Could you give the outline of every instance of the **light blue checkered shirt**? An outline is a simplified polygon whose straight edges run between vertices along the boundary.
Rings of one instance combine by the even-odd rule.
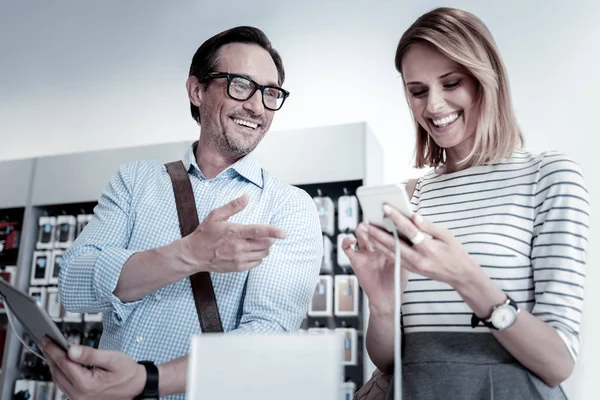
[[[74,312],[104,312],[100,349],[121,350],[137,360],[152,360],[158,364],[188,354],[191,336],[201,332],[190,284],[187,278],[163,288],[137,302],[123,303],[114,294],[122,266],[134,253],[170,244],[181,236],[171,180],[163,164],[156,161],[136,161],[120,167],[100,198],[92,220],[64,256],[59,277],[60,296],[66,310]],[[247,272],[231,273],[210,273],[225,333],[248,334],[297,330],[306,314],[318,277],[322,254],[322,237],[316,205],[306,192],[277,180],[261,168],[252,154],[243,158],[213,179],[206,180],[195,161],[195,143],[187,152],[184,163],[191,180],[200,222],[212,210],[246,193],[250,195],[249,205],[229,221],[236,223],[276,225],[287,233],[286,239],[277,242],[261,265]],[[185,398],[180,395],[168,398]]]

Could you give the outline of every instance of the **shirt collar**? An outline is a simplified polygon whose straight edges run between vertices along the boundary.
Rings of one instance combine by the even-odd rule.
[[[222,172],[219,176],[226,176],[231,170],[253,183],[262,189],[264,183],[262,170],[255,156],[251,153],[242,158]],[[183,161],[186,169],[189,173],[192,169],[196,170],[199,175],[202,179],[206,179],[202,173],[197,163],[195,154],[198,145],[198,141],[196,141],[189,148]]]

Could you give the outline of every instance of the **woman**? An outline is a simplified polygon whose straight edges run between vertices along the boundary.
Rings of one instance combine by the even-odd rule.
[[[439,8],[420,17],[401,37],[394,62],[403,79],[405,91],[416,126],[416,166],[434,168],[416,181],[411,201],[417,214],[410,220],[387,206],[383,210],[405,237],[412,238],[413,245],[402,243],[403,394],[406,399],[565,399],[559,386],[572,372],[579,347],[579,331],[582,306],[589,213],[588,195],[578,165],[558,152],[533,153],[520,149],[523,141],[512,109],[506,73],[495,43],[486,26],[474,15],[457,9]],[[370,317],[367,335],[367,351],[378,369],[387,373],[393,372],[393,274],[394,240],[387,232],[363,223],[357,230],[358,251],[352,249],[356,241],[348,238],[342,245],[369,300]]]

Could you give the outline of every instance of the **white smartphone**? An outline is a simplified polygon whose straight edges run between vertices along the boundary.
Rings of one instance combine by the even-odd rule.
[[[357,189],[356,193],[362,209],[363,214],[363,218],[371,224],[385,229],[390,230],[388,226],[384,222],[383,205],[387,203],[409,218],[412,216],[413,212],[404,184],[387,184],[389,185],[371,186],[362,186]]]
[[[384,204],[388,204],[396,209],[406,217],[411,218],[413,214],[412,206],[404,184],[399,183],[377,186],[362,186],[357,189],[356,194],[362,209],[364,220],[391,233],[396,229],[393,224],[384,222],[385,217],[382,209]],[[399,238],[408,244],[412,246],[411,241],[407,238],[402,233],[398,232]],[[425,234],[426,238],[431,236]]]

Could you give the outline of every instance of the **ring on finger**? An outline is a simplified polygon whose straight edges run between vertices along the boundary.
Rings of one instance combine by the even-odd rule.
[[[418,231],[411,239],[410,237],[410,241],[413,245],[417,245],[424,241],[426,237],[422,231]]]

